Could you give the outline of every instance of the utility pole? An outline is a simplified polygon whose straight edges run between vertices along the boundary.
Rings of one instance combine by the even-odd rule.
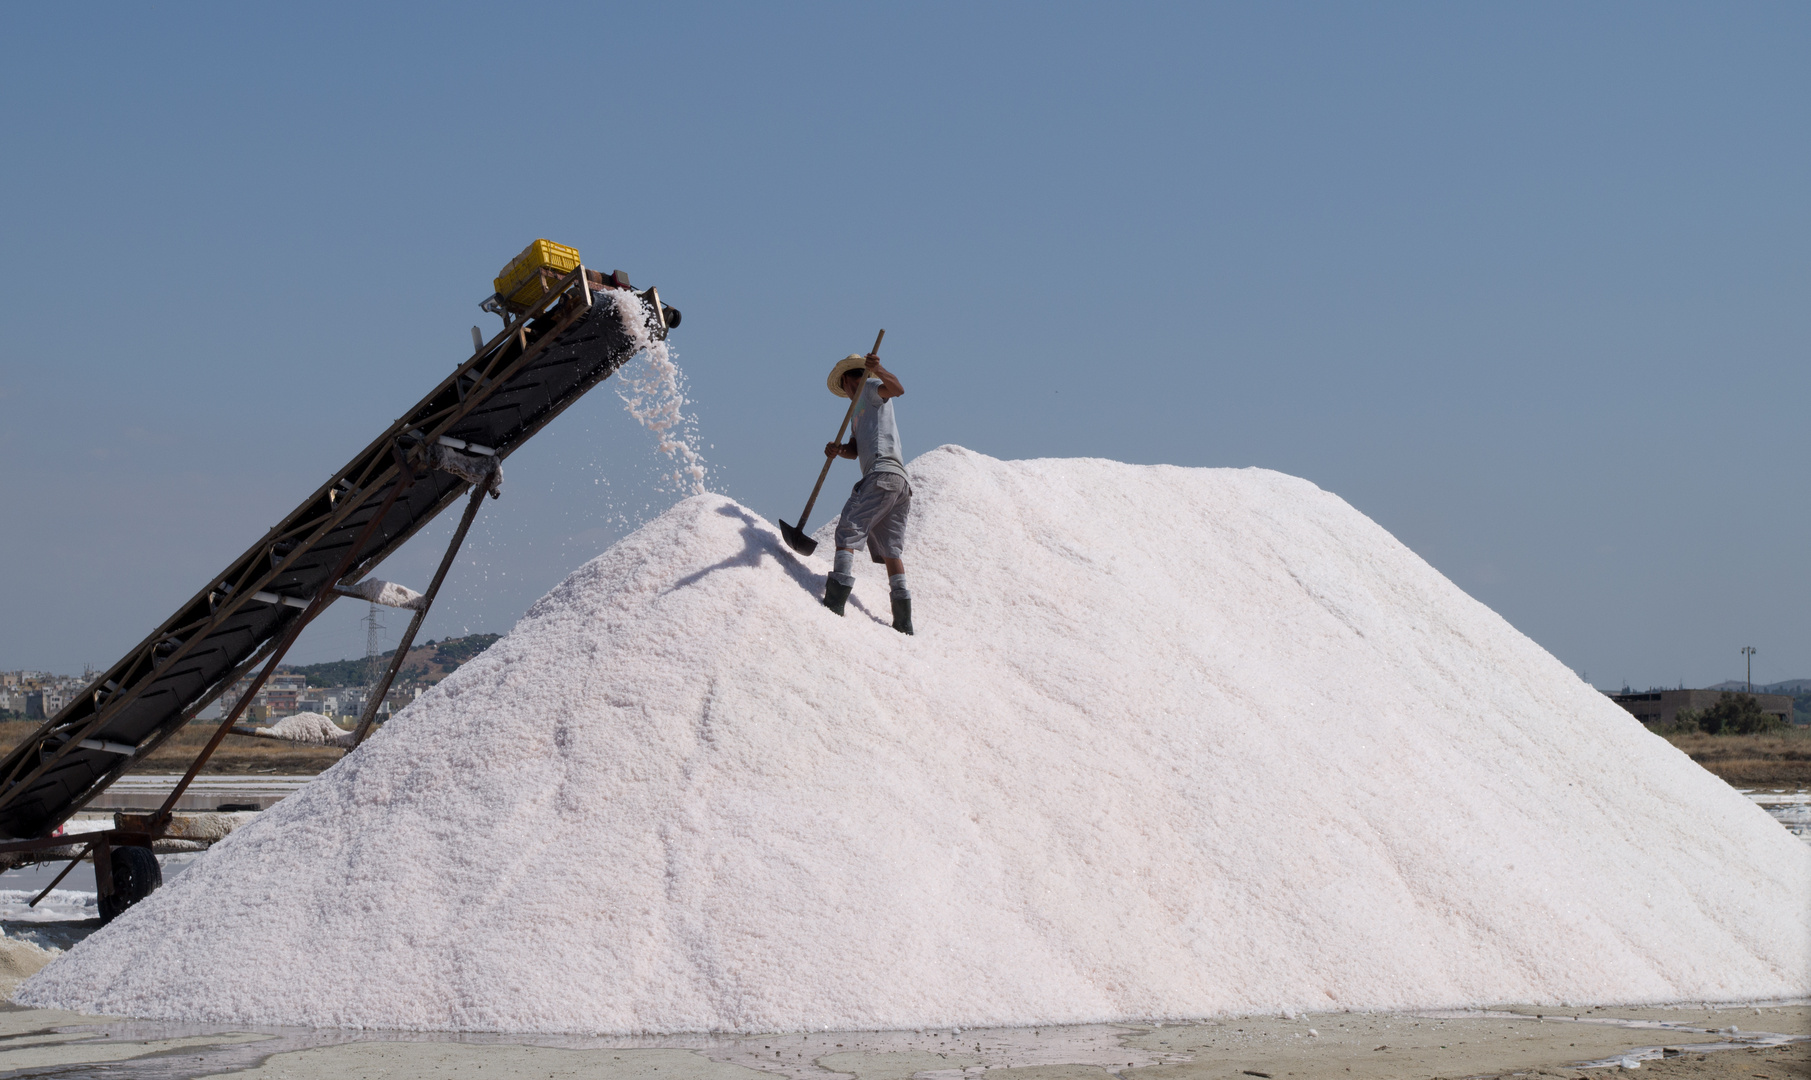
[[[1752,694],[1753,689],[1752,682],[1752,656],[1758,651],[1752,646],[1744,646],[1741,650],[1746,659],[1747,667],[1747,676],[1746,681],[1748,693]]]
[[[367,641],[365,685],[373,688],[378,680],[382,669],[381,654],[382,637],[384,628],[379,605],[372,603],[364,621],[367,631]]]

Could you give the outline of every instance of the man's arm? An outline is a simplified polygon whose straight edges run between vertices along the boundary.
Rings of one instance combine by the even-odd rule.
[[[866,376],[879,378],[882,384],[878,392],[883,401],[903,395],[905,391],[897,377],[881,365],[876,354],[870,352],[865,359]]]
[[[827,457],[841,457],[855,460],[858,456],[856,442],[852,439],[846,443],[831,442],[826,444],[825,451]]]

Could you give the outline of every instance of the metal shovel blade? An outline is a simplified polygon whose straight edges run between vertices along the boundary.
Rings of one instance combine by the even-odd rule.
[[[779,523],[783,537],[788,545],[798,553],[808,556],[812,554],[818,545],[816,541],[805,534],[798,528],[788,524],[782,520]]]

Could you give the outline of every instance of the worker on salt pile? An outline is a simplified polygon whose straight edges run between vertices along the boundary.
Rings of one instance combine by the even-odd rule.
[[[842,510],[835,536],[836,549],[834,567],[827,581],[823,604],[841,617],[854,584],[853,567],[855,547],[865,539],[872,561],[885,563],[889,577],[894,629],[912,635],[911,600],[901,556],[912,493],[906,472],[891,400],[905,393],[897,377],[881,365],[876,354],[852,354],[836,364],[827,380],[831,393],[855,400],[851,441],[826,443],[825,454],[859,460],[862,475]]]

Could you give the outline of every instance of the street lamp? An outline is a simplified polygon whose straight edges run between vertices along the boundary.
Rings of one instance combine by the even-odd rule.
[[[1741,650],[1746,659],[1747,667],[1747,692],[1752,694],[1752,656],[1758,651],[1752,646],[1744,646]]]

